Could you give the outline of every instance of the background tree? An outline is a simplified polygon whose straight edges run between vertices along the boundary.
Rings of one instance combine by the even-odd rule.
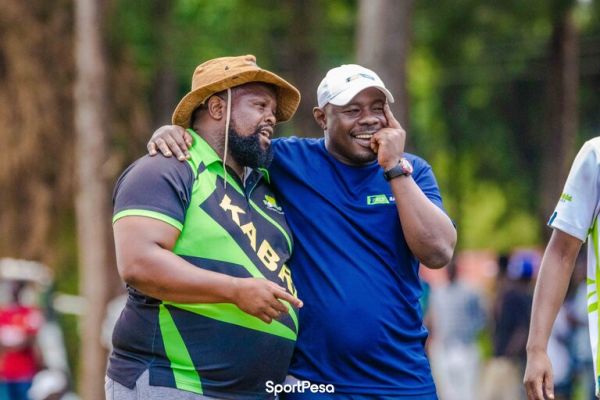
[[[289,80],[300,90],[302,99],[293,121],[294,129],[297,135],[321,137],[322,133],[314,121],[312,110],[316,105],[316,89],[322,78],[319,69],[319,39],[323,22],[323,14],[315,11],[323,8],[323,0],[310,0],[304,1],[286,0],[284,3],[287,19],[290,23],[289,28],[285,35],[287,43],[284,59],[284,69],[289,71]]]
[[[69,133],[73,131],[72,68],[72,9],[70,1],[62,0],[51,3],[41,1],[27,2],[8,0],[3,3],[0,15],[0,140],[4,144],[0,160],[0,257],[7,256],[35,259],[56,267],[58,274],[72,260],[60,250],[73,241],[69,225],[73,223],[72,206],[72,151],[73,141]]]
[[[574,17],[575,2],[567,1],[560,1],[552,16],[553,26],[548,49],[549,68],[546,81],[547,105],[547,125],[542,147],[543,153],[543,164],[541,168],[540,218],[548,218],[556,204],[556,200],[561,192],[575,153],[578,129],[579,77],[579,28]],[[546,239],[549,239],[549,231],[544,230]]]
[[[102,383],[106,367],[106,353],[101,344],[100,335],[106,307],[109,297],[108,280],[108,269],[112,264],[109,250],[109,232],[110,222],[109,204],[110,194],[104,165],[107,159],[107,75],[107,59],[105,55],[104,24],[104,2],[100,0],[78,0],[75,6],[75,55],[77,72],[75,84],[75,108],[77,193],[76,202],[78,243],[80,264],[80,290],[86,301],[86,311],[81,317],[81,364],[82,369],[80,387],[83,398],[91,400],[100,400],[104,398]]]
[[[391,106],[397,118],[405,129],[409,130],[409,100],[406,81],[407,77],[407,64],[411,39],[411,25],[414,0],[360,0],[358,12],[357,47],[357,59],[358,63],[376,71],[395,97],[395,103]]]

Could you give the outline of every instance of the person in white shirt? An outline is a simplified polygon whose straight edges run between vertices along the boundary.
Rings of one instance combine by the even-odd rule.
[[[564,299],[579,251],[583,242],[588,240],[588,254],[587,281],[589,330],[594,360],[596,383],[596,395],[598,395],[598,291],[600,287],[599,262],[598,254],[600,250],[598,219],[600,208],[600,136],[585,142],[575,159],[559,201],[548,223],[554,230],[545,251],[534,295],[530,330],[527,346],[527,364],[524,379],[528,400],[554,399],[554,395],[552,367],[547,352],[548,341],[554,321]]]

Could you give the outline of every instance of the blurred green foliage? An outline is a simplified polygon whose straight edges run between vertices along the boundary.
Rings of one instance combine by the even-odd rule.
[[[411,122],[408,134],[410,146],[431,163],[438,178],[448,211],[459,227],[459,248],[490,248],[504,252],[516,246],[540,245],[543,222],[536,213],[541,163],[539,150],[544,138],[543,128],[544,84],[548,48],[553,22],[560,11],[576,3],[566,0],[497,1],[485,0],[459,0],[453,1],[421,0],[414,4],[412,47],[409,60],[409,82]],[[188,90],[191,72],[200,61],[223,55],[253,53],[263,65],[277,70],[282,68],[281,58],[287,55],[285,36],[293,16],[287,2],[271,0],[176,0],[162,1],[129,0],[116,2],[108,24],[111,47],[129,54],[147,87],[161,62],[169,62],[176,73],[179,93],[183,95]],[[576,13],[581,35],[581,68],[580,131],[577,144],[599,133],[600,116],[595,105],[599,102],[600,67],[600,15],[598,1],[578,3]],[[318,32],[305,40],[318,40],[319,66],[323,73],[330,67],[355,60],[354,54],[358,3],[350,0],[316,1],[315,13],[322,13]]]

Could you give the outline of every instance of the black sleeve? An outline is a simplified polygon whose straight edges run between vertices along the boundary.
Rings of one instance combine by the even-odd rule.
[[[136,161],[126,169],[117,181],[113,196],[114,211],[113,216],[113,223],[124,216],[144,216],[161,220],[181,230],[190,200],[194,176],[191,166],[186,162],[181,162],[174,158],[144,156]]]

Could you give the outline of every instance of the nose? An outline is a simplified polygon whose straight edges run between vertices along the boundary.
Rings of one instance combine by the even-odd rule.
[[[373,113],[371,112],[365,112],[367,113],[363,113],[362,117],[361,117],[358,122],[361,126],[362,125],[370,126],[379,124],[380,122],[379,118]]]
[[[276,116],[275,115],[276,110],[270,110],[266,111],[265,121],[268,125],[273,126],[276,124],[277,120]]]

